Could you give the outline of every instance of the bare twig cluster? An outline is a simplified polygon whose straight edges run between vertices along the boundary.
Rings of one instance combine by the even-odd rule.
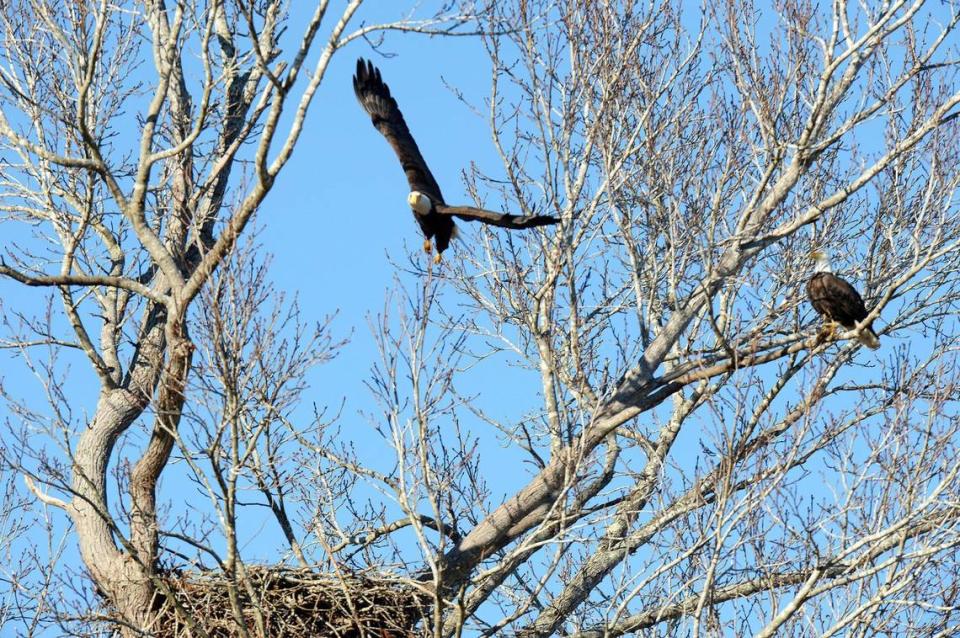
[[[39,402],[2,391],[13,416],[3,427],[3,469],[27,477],[32,500],[69,518],[90,581],[57,570],[58,544],[24,553],[25,562],[0,577],[16,586],[0,611],[25,626],[89,627],[99,594],[109,600],[111,628],[132,636],[147,631],[253,636],[335,631],[419,631],[434,636],[788,636],[954,635],[960,625],[960,486],[958,405],[960,334],[960,7],[954,2],[749,2],[510,0],[478,7],[442,2],[428,16],[361,25],[358,0],[335,12],[323,0],[294,39],[281,2],[73,3],[15,0],[0,10],[0,221],[37,237],[3,244],[0,277],[51,293],[36,313],[5,308],[2,342],[42,384]],[[309,370],[337,354],[341,342],[272,287],[256,243],[241,241],[306,126],[306,112],[333,58],[346,44],[392,31],[477,34],[491,65],[488,99],[473,108],[487,117],[499,166],[472,166],[465,183],[477,206],[558,217],[558,226],[518,234],[474,227],[442,268],[398,268],[383,308],[368,321],[377,350],[363,395],[304,417]],[[825,337],[804,293],[813,248],[830,251],[835,269],[861,290],[883,347],[866,353],[849,332]],[[261,567],[244,543],[266,526],[275,532],[276,567]],[[67,368],[78,361],[89,367],[100,386],[96,397],[73,396]],[[50,539],[56,537],[56,516],[44,514]]]

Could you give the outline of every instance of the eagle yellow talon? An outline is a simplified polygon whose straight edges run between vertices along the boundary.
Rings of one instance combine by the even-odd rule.
[[[821,343],[832,336],[836,329],[836,323],[831,321],[824,324],[818,332],[817,335],[817,342]]]
[[[424,242],[423,247],[424,252],[428,254],[432,253],[432,245],[430,239],[426,239]]]
[[[434,256],[433,260],[434,264],[438,265],[442,263],[442,258],[441,253],[437,252]]]

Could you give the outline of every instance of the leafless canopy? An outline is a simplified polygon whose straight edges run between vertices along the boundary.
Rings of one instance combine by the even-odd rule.
[[[295,305],[272,293],[254,244],[236,241],[296,142],[308,102],[358,3],[336,25],[323,23],[325,3],[290,57],[278,53],[280,7],[212,4],[196,10],[150,3],[142,10],[35,3],[5,9],[4,115],[3,215],[43,227],[50,244],[32,253],[5,242],[4,276],[55,289],[71,329],[35,320],[12,338],[27,362],[35,345],[82,350],[102,381],[91,418],[72,416],[76,400],[59,393],[53,367],[37,365],[56,417],[45,418],[22,405],[6,439],[17,471],[32,477],[35,496],[68,512],[89,574],[129,626],[148,626],[160,559],[221,569],[240,635],[265,635],[240,547],[238,517],[252,492],[269,510],[291,562],[336,573],[361,568],[400,571],[432,600],[418,628],[432,635],[616,636],[643,631],[645,635],[954,635],[958,626],[960,491],[957,406],[960,267],[959,7],[952,2],[747,2],[524,0],[493,2],[477,27],[493,70],[485,112],[502,165],[467,174],[467,187],[479,206],[561,217],[560,226],[519,235],[479,228],[443,269],[400,274],[372,328],[379,349],[362,402],[367,431],[353,414],[294,415],[307,370],[337,349],[325,328],[304,327]],[[861,291],[883,347],[865,352],[849,330],[826,338],[804,295],[812,248],[827,248],[838,271]],[[175,447],[185,473],[208,499],[201,517],[157,514],[156,485]],[[107,466],[119,437],[146,413],[155,421],[134,463],[108,482]],[[314,38],[329,37],[288,129],[279,132],[279,116]],[[393,458],[369,460],[351,444],[372,431]],[[138,147],[124,150],[114,127],[140,112]],[[151,43],[157,74],[137,83],[140,40]],[[249,184],[231,190],[231,169],[249,161]],[[444,29],[458,21],[442,14],[434,22],[396,28]],[[186,72],[188,41],[203,64]],[[22,35],[35,24],[47,25],[36,40]]]
[[[37,499],[68,514],[84,565],[126,632],[148,628],[153,603],[166,585],[157,577],[161,526],[158,522],[156,485],[180,439],[192,369],[200,367],[231,376],[231,392],[219,391],[221,422],[211,425],[206,448],[185,450],[183,456],[197,472],[203,456],[214,463],[216,482],[208,483],[216,514],[229,531],[220,567],[230,574],[244,573],[236,555],[234,510],[239,468],[276,443],[262,432],[285,408],[286,392],[297,383],[302,367],[330,355],[323,327],[298,342],[273,349],[270,330],[292,320],[295,307],[254,317],[256,295],[243,290],[247,306],[226,324],[210,317],[238,298],[238,281],[263,282],[254,261],[237,270],[238,240],[294,151],[315,94],[335,55],[354,40],[377,44],[387,31],[449,34],[477,28],[471,6],[437,6],[436,13],[396,11],[396,22],[371,22],[363,17],[362,0],[334,4],[321,0],[294,23],[288,20],[289,3],[278,0],[147,0],[127,3],[13,0],[0,4],[0,192],[4,238],[0,275],[23,284],[50,288],[61,307],[37,318],[9,307],[7,347],[16,349],[44,382],[52,411],[43,413],[11,397],[17,418],[4,437],[6,463],[24,478]],[[81,351],[99,380],[99,394],[86,400],[67,395],[53,371],[60,350]],[[259,356],[287,365],[265,386],[240,376]],[[136,423],[149,429],[136,454],[118,456],[117,445]],[[242,409],[254,400],[271,403],[266,423],[249,424]],[[31,613],[46,615],[48,590],[38,585]],[[218,332],[198,345],[190,338],[208,327]],[[131,463],[119,468],[114,482],[107,470],[120,457]],[[180,535],[188,546],[203,546],[206,538]],[[36,237],[20,242],[17,234],[32,228]],[[199,379],[198,395],[218,377]]]

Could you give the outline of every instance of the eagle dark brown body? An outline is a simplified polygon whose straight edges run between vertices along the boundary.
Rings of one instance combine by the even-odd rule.
[[[868,313],[861,296],[851,284],[830,272],[821,271],[813,274],[807,284],[808,297],[814,309],[829,321],[833,321],[848,329],[852,329],[867,317]],[[872,322],[862,328],[859,339],[863,344],[873,349],[879,348],[879,338],[873,330]]]

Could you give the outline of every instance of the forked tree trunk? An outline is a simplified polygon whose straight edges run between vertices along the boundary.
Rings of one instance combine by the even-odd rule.
[[[81,436],[74,459],[73,499],[70,512],[75,525],[81,556],[98,588],[106,595],[122,618],[136,626],[142,626],[147,619],[147,612],[154,591],[142,564],[116,545],[117,531],[113,529],[107,507],[106,473],[112,451],[118,437],[142,414],[146,404],[145,398],[123,389],[113,389],[102,393],[89,428]]]

